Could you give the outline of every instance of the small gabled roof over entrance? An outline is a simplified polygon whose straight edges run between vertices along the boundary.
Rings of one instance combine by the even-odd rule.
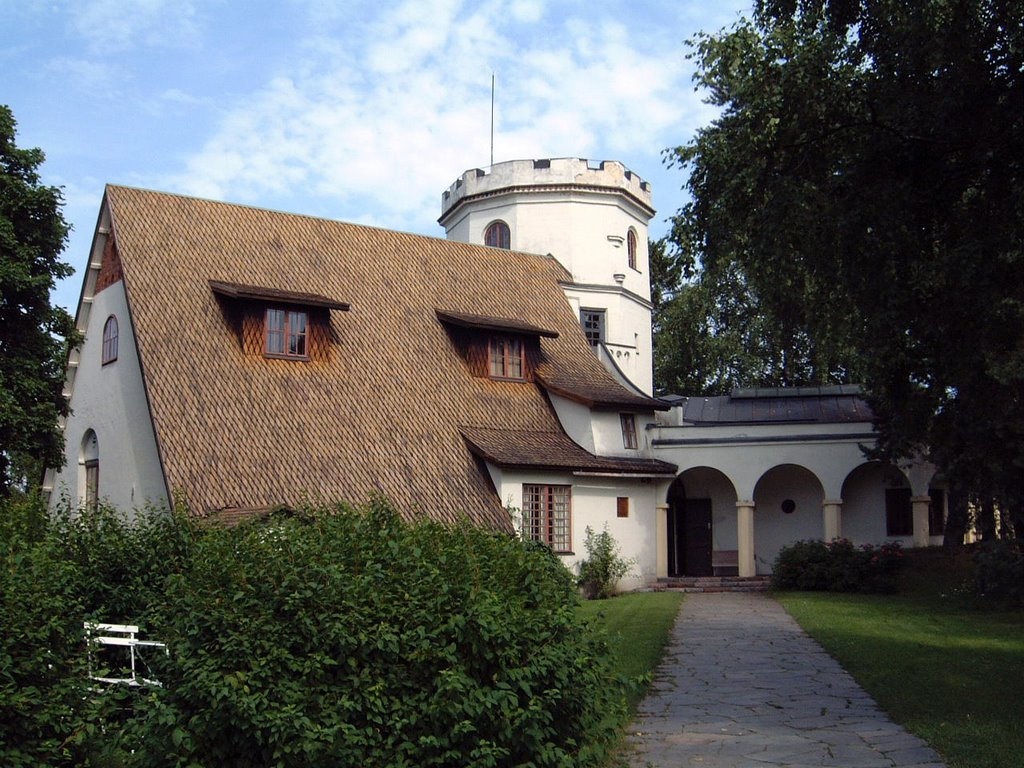
[[[463,427],[460,431],[475,454],[489,462],[506,469],[560,470],[589,474],[617,474],[644,476],[675,476],[677,469],[676,465],[659,460],[618,457],[596,456],[574,442],[563,432],[496,429],[497,428]]]

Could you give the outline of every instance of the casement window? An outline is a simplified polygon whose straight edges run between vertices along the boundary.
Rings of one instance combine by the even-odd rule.
[[[616,509],[618,518],[629,518],[629,497],[617,497]]]
[[[624,413],[620,415],[623,444],[624,448],[629,449],[637,449],[638,445],[636,429],[635,415],[630,413]]]
[[[555,552],[567,553],[571,551],[571,485],[543,485],[523,484],[523,533],[526,538],[547,544]]]
[[[114,315],[110,315],[106,321],[103,329],[101,361],[103,366],[116,360],[118,356],[118,321]]]
[[[635,271],[637,268],[637,237],[635,231],[630,229],[627,234],[627,250],[628,266]]]
[[[484,240],[484,245],[505,249],[510,249],[510,229],[507,223],[499,220],[490,224],[485,231]]]
[[[605,310],[584,309],[580,309],[580,321],[585,335],[591,346],[596,346],[604,341],[605,333]]]
[[[265,356],[305,360],[309,358],[308,349],[308,317],[307,312],[272,308],[267,308],[265,315]]]
[[[507,335],[490,336],[489,343],[489,374],[490,378],[524,380],[524,350],[521,338]]]
[[[886,489],[885,494],[886,520],[886,536],[913,536],[913,516],[911,498],[911,488],[896,488],[894,489]]]

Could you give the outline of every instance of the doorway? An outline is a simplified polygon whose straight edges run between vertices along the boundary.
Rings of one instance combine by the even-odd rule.
[[[690,576],[713,576],[712,559],[712,503],[710,498],[686,499],[682,484],[678,481],[670,488],[667,527],[668,559],[668,573],[669,577]]]

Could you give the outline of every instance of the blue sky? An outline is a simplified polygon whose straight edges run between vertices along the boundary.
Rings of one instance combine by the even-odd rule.
[[[751,2],[611,0],[412,0],[405,2],[346,0],[283,0],[276,2],[217,0],[0,0],[0,102],[10,106],[18,123],[18,144],[44,149],[43,181],[65,189],[65,216],[74,227],[65,259],[79,271],[86,261],[104,184],[114,182],[439,236],[440,194],[466,169],[489,165],[491,73],[496,77],[495,160],[568,156],[619,160],[653,184],[657,214],[650,231],[655,238],[667,232],[666,219],[683,203],[683,172],[663,166],[662,150],[685,142],[715,115],[694,90],[684,42],[699,30],[717,31],[748,11]],[[80,272],[59,285],[53,300],[73,311],[80,291]]]

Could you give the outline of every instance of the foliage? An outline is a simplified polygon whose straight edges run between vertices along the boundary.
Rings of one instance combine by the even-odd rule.
[[[974,555],[975,568],[973,586],[975,596],[984,601],[1006,606],[1024,607],[1024,545],[1019,541],[997,540],[983,544]]]
[[[785,547],[779,552],[773,568],[772,585],[774,589],[844,592],[887,593],[896,591],[899,572],[904,564],[903,553],[898,542],[884,544],[878,547],[869,544],[856,547],[848,539],[839,539],[829,542],[811,540],[799,541]]]
[[[0,104],[0,497],[8,495],[12,486],[35,484],[42,476],[43,466],[61,467],[63,442],[57,427],[58,418],[68,414],[68,405],[62,394],[68,347],[78,342],[72,318],[62,309],[51,305],[49,297],[56,279],[71,275],[72,269],[58,258],[66,243],[68,227],[61,213],[62,195],[58,188],[41,185],[38,170],[45,157],[40,149],[20,149],[15,145],[16,123],[9,108]]]
[[[675,216],[672,240],[684,265],[698,275],[693,288],[679,291],[672,326],[677,347],[695,332],[693,359],[661,360],[660,377],[675,376],[710,357],[706,387],[719,389],[725,382],[762,383],[765,370],[779,383],[862,381],[877,419],[882,456],[890,458],[927,452],[956,489],[996,496],[1014,510],[1024,503],[1024,190],[1021,159],[1024,145],[1024,36],[1022,0],[938,0],[929,3],[762,0],[753,16],[716,35],[701,35],[692,43],[698,82],[721,114],[688,144],[669,151],[669,161],[687,170],[692,201]],[[766,341],[751,371],[741,357],[745,327]]]
[[[45,524],[9,505],[3,516],[0,677],[0,765],[281,766],[298,765],[595,765],[614,740],[624,707],[621,683],[612,673],[605,645],[576,618],[577,595],[571,576],[548,548],[468,526],[448,527],[425,521],[405,523],[386,502],[377,500],[366,509],[312,509],[230,529],[198,526],[182,515],[141,517],[133,525],[110,510],[60,516]],[[162,688],[87,690],[82,623],[84,617],[141,624],[146,637],[167,642],[170,654],[146,656],[147,675],[161,680]]]
[[[585,601],[577,608],[578,614],[603,633],[607,639],[616,675],[630,683],[626,691],[629,718],[634,714],[653,677],[654,669],[660,664],[684,596],[679,592],[664,591],[660,592],[633,592],[605,601]]]
[[[635,558],[625,559],[620,556],[618,544],[608,530],[606,525],[601,533],[595,533],[591,527],[586,527],[584,545],[588,556],[578,564],[579,572],[577,583],[587,599],[605,599],[614,595],[619,580],[630,572],[636,563]]]

